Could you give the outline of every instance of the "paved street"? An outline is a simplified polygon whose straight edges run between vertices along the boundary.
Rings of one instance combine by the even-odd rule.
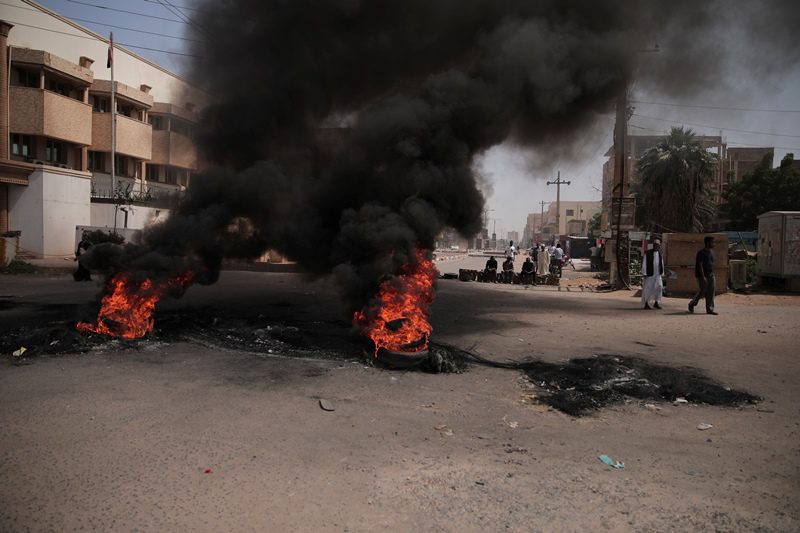
[[[142,341],[75,354],[33,358],[20,365],[5,353],[0,373],[0,530],[202,531],[379,531],[552,531],[605,529],[647,531],[793,531],[799,524],[800,438],[797,343],[800,298],[787,296],[719,296],[719,317],[686,314],[685,299],[666,299],[664,312],[642,311],[632,293],[573,293],[441,280],[432,316],[435,342],[454,344],[499,361],[533,358],[556,362],[600,354],[633,356],[668,365],[695,367],[723,384],[764,397],[758,405],[733,408],[631,401],[575,419],[536,401],[541,389],[518,371],[473,365],[460,375],[383,370],[362,364],[362,353],[333,357],[299,358],[247,352],[201,342]],[[242,327],[292,325],[302,332],[318,328],[333,343],[344,345],[351,334],[332,283],[296,275],[225,271],[218,285],[192,288],[182,300],[160,306],[156,324],[205,312],[242,319]],[[46,320],[67,328],[98,288],[75,283],[65,276],[2,276],[0,319],[5,329]],[[596,458],[601,453],[625,463],[625,469],[611,469]],[[333,413],[319,409],[320,397],[334,403]],[[713,429],[698,431],[699,423],[712,423]]]

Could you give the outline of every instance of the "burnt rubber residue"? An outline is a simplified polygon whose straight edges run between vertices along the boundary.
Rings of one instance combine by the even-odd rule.
[[[689,403],[722,406],[736,406],[757,402],[760,398],[751,394],[726,387],[705,376],[697,369],[660,365],[639,358],[608,355],[594,357],[570,359],[567,363],[557,364],[538,361],[519,363],[515,365],[526,374],[529,379],[544,391],[538,395],[540,401],[570,415],[579,416],[610,405],[622,403],[629,399],[660,401],[672,401],[684,397]]]

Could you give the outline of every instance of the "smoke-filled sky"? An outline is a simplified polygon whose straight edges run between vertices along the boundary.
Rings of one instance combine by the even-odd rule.
[[[787,150],[800,154],[800,113],[778,113],[686,107],[694,105],[751,109],[800,110],[800,72],[797,61],[797,47],[791,47],[791,35],[800,25],[795,1],[731,2],[649,2],[656,19],[641,36],[638,46],[644,50],[659,46],[661,53],[642,52],[637,60],[660,68],[662,76],[633,83],[633,100],[680,105],[670,106],[638,103],[630,124],[630,134],[659,134],[673,125],[687,124],[700,134],[722,134],[732,146],[776,146],[776,165]],[[555,189],[544,184],[559,170],[573,185],[561,188],[563,199],[586,200],[600,198],[603,155],[612,143],[613,113],[598,113],[595,124],[584,126],[575,136],[577,142],[553,153],[551,147],[540,149],[507,143],[488,150],[479,160],[480,173],[487,179],[480,187],[486,195],[490,218],[497,218],[497,231],[522,230],[528,212],[539,212],[539,201],[554,201]],[[87,5],[61,0],[43,0],[39,3],[104,35],[113,30],[120,41],[165,51],[133,50],[179,73],[188,75],[191,64],[186,57],[165,52],[190,53],[189,43],[174,37],[194,37],[195,30],[184,19],[200,20],[203,2],[188,0],[163,4],[156,1],[140,0],[133,2],[96,0]],[[469,18],[470,6],[480,6],[483,2],[438,2],[430,2],[434,16],[420,22],[416,35],[421,47],[439,47],[454,34],[437,26],[454,28]],[[560,2],[576,9],[594,11],[598,23],[611,28],[627,26],[621,18],[637,13],[620,1],[618,10],[604,11],[605,2]],[[228,22],[240,28],[247,28],[251,16],[277,10],[284,2],[227,2],[242,7]],[[311,39],[324,14],[313,1],[306,8],[305,17],[294,19],[286,29]],[[321,2],[352,14],[372,7],[379,19],[382,2]],[[492,2],[513,16],[514,2]],[[528,2],[541,6],[541,13],[559,2]],[[410,54],[404,43],[396,42],[399,54]],[[659,24],[657,11],[663,11],[663,21],[676,21],[671,24]],[[137,29],[165,35],[137,33]],[[415,21],[398,17],[397,23]],[[382,28],[380,20],[375,20],[375,29]],[[129,11],[124,13],[96,6]],[[409,63],[420,58],[408,56]],[[7,18],[13,19],[10,7]]]

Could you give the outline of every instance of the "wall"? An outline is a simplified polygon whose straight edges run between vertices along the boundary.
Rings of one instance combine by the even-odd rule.
[[[73,254],[73,233],[76,225],[88,224],[90,215],[89,208],[90,182],[88,173],[69,171],[41,165],[28,176],[29,183],[27,187],[9,187],[9,220],[11,229],[21,231],[20,244],[21,251],[30,253],[37,257],[48,256],[68,256]]]
[[[70,255],[74,254],[73,243],[75,226],[88,224],[90,220],[89,202],[90,198],[90,177],[87,172],[84,176],[68,175],[52,172],[44,171],[43,195],[44,255]]]
[[[120,206],[128,209],[127,229],[142,229],[153,223],[164,221],[169,215],[168,209],[134,205]],[[91,202],[91,225],[96,227],[105,228],[125,228],[125,213],[120,209],[116,209],[116,226],[115,223],[115,205],[111,203],[107,203]]]
[[[8,188],[9,220],[9,229],[13,231],[21,231],[19,244],[21,253],[29,252],[40,257],[43,253],[43,236],[44,232],[42,215],[43,203],[43,171],[36,170],[28,176],[28,186],[13,186]]]

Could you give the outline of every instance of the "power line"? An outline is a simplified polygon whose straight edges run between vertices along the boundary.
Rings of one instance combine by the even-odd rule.
[[[161,33],[114,25],[98,21],[73,17],[67,17],[73,20],[108,27],[139,33],[158,36],[175,39],[193,42],[202,42],[198,40]],[[45,13],[38,9],[31,8],[0,2],[0,5],[2,5],[35,12],[44,15]]]
[[[205,29],[196,24],[192,19],[184,14],[172,4],[167,0],[158,0],[159,4],[173,14],[199,32],[207,36],[208,35]]]
[[[152,15],[143,13],[124,10],[109,7],[100,5],[93,4],[76,0],[65,0],[72,3],[73,3],[106,10],[130,14],[144,17],[179,23],[183,24],[187,24],[185,21],[179,20]]]
[[[684,125],[707,128],[718,130],[724,130],[737,132],[781,137],[800,138],[800,135],[784,134],[779,134],[767,132],[721,127],[717,126],[680,121],[644,115],[633,113],[632,116],[636,116],[643,118],[667,122]]]
[[[203,42],[199,40],[176,36],[132,28],[113,25],[101,22],[78,18],[74,17],[70,17],[72,20],[104,26],[134,32],[158,36],[192,42]]]
[[[704,109],[725,110],[752,112],[788,113],[800,113],[800,110],[763,109],[755,108],[723,107],[725,106],[698,105],[660,102],[654,102],[631,100],[631,103],[664,106],[678,107]]]
[[[200,8],[192,7],[182,5],[170,4],[179,9],[194,11],[201,11],[201,9]],[[154,4],[159,4],[161,3],[157,0],[144,0],[142,1]]]
[[[7,20],[11,23],[15,25],[33,28],[54,33],[85,39],[106,43],[107,41],[99,39],[98,38],[86,35],[80,35],[72,33],[64,32],[48,28]],[[115,44],[126,47],[146,50],[160,52],[168,54],[190,57],[201,57],[196,55],[185,53],[147,47],[127,43],[115,42]]]

